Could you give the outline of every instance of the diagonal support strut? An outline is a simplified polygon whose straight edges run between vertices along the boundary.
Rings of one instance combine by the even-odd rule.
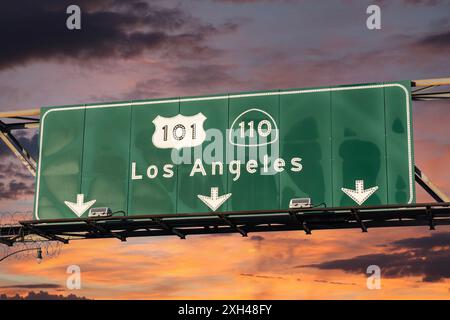
[[[59,241],[65,243],[63,244],[68,244],[69,242],[69,240],[55,235],[45,233],[31,225],[26,223],[21,222],[21,223],[24,227],[25,228],[37,235],[38,235],[49,240]]]
[[[11,133],[7,125],[0,121],[0,138],[5,144],[30,172],[34,176],[36,176],[36,166],[37,168],[36,162],[31,156],[28,152],[20,143]]]
[[[311,235],[312,234],[311,229],[307,222],[305,221],[300,221],[298,217],[296,212],[290,212],[290,215],[291,217],[297,225],[298,225],[304,230],[307,235]]]
[[[166,230],[167,230],[178,236],[181,239],[186,239],[186,236],[178,230],[174,228],[171,227],[164,222],[160,219],[159,218],[155,218],[151,220],[157,223],[163,228]]]
[[[93,221],[91,220],[85,220],[86,224],[87,224],[94,229],[101,233],[104,233],[109,234],[114,237],[124,242],[126,241],[126,237],[123,235],[119,234],[115,232],[110,231],[104,228]]]
[[[368,230],[366,226],[359,216],[358,211],[357,209],[352,209],[351,211],[355,218],[358,224],[360,225],[362,232],[368,232]]]
[[[450,198],[442,191],[430,181],[428,177],[416,166],[415,167],[415,179],[418,184],[435,200],[438,202],[450,202]]]
[[[239,233],[244,237],[247,237],[247,232],[243,230],[243,229],[239,227],[234,223],[226,216],[222,214],[219,214],[218,217],[226,223],[232,228]]]

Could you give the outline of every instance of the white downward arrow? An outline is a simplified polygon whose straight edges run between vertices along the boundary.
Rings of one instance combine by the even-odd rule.
[[[373,187],[365,190],[364,187],[364,181],[362,180],[356,180],[355,183],[355,190],[348,189],[344,188],[341,188],[341,190],[357,203],[359,204],[357,205],[362,205],[372,194],[378,190],[378,186]]]
[[[77,201],[78,202],[74,203],[68,201],[64,201],[64,202],[79,218],[87,210],[96,202],[96,200],[92,200],[85,203],[84,202],[84,194],[78,194],[77,197]]]
[[[205,203],[212,211],[216,211],[232,194],[230,193],[220,196],[218,196],[218,188],[216,187],[212,187],[211,190],[211,194],[209,197],[204,195],[197,195],[199,199]]]

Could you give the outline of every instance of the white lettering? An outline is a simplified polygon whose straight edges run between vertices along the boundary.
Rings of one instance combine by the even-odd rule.
[[[302,159],[303,158],[301,158],[296,157],[291,159],[291,164],[292,166],[291,171],[296,172],[300,172],[303,168],[302,164],[300,163]]]
[[[234,160],[230,162],[229,167],[229,171],[230,173],[235,175],[235,178],[234,176],[233,181],[235,181],[239,179],[240,175],[240,168],[241,162],[238,160]]]
[[[132,180],[141,180],[143,178],[142,175],[137,175],[136,172],[136,162],[132,162]]]
[[[255,173],[256,171],[256,167],[257,169],[258,165],[257,161],[252,159],[247,162],[246,168],[249,173]]]
[[[174,167],[172,164],[165,164],[163,168],[163,169],[165,173],[163,175],[164,178],[170,178],[174,176],[173,166]]]
[[[274,170],[277,172],[283,172],[284,170],[285,164],[286,164],[284,160],[280,158],[279,158],[274,161]]]
[[[156,177],[158,173],[158,169],[157,166],[153,165],[152,165],[147,168],[147,176],[151,179],[155,178]]]
[[[222,162],[212,162],[212,175],[216,175],[216,167],[220,168],[219,169],[219,175],[222,175],[223,173],[223,166]]]
[[[203,176],[205,176],[207,175],[203,165],[201,159],[196,159],[193,167],[191,171],[190,176],[194,176],[193,175],[198,172],[202,173]]]

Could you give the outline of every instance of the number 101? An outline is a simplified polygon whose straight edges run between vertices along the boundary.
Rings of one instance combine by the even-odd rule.
[[[183,140],[186,136],[187,132],[186,127],[182,124],[178,124],[173,127],[173,128],[171,133],[174,139],[178,141],[179,141]],[[196,139],[196,125],[195,123],[190,126],[190,133],[192,137],[192,141]],[[163,137],[164,141],[167,141],[169,132],[168,125],[164,125],[166,126],[163,126]]]

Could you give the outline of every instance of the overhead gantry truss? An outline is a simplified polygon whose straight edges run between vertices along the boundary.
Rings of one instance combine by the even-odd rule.
[[[34,109],[32,110],[26,110],[6,112],[0,112],[0,138],[11,152],[17,157],[34,177],[36,174],[36,161],[30,154],[21,144],[13,133],[16,130],[31,129],[35,129],[39,127],[39,121],[40,109]]]
[[[450,225],[450,198],[433,184],[419,168],[415,166],[415,180],[437,203],[402,205],[326,208],[311,208],[276,210],[164,215],[154,215],[77,219],[24,221],[14,226],[0,226],[0,243],[12,245],[16,242],[26,242],[31,238],[40,237],[44,239],[66,243],[70,240],[87,239],[116,238],[123,242],[130,237],[155,236],[176,236],[183,239],[191,235],[235,233],[246,236],[251,232],[286,231],[300,230],[310,235],[315,230],[357,228],[366,233],[370,228],[415,226],[426,226],[432,230],[439,225]],[[11,151],[34,176],[36,173],[36,162],[13,134],[17,130],[39,128],[40,109],[0,112],[0,137]],[[450,91],[442,89],[450,85],[450,77],[441,79],[417,80],[412,81],[412,99],[416,101],[445,100],[450,98]]]
[[[66,243],[70,240],[116,238],[123,241],[131,237],[164,236],[176,236],[182,239],[192,235],[213,234],[238,233],[245,237],[252,232],[287,231],[301,231],[308,235],[317,230],[336,229],[360,229],[363,233],[373,228],[417,226],[424,226],[433,231],[437,226],[450,225],[450,203],[426,203],[422,204],[355,207],[289,209],[280,210],[227,212],[215,213],[179,214],[128,216],[80,219],[61,219],[25,221],[16,226],[0,228],[0,242],[11,246],[17,241],[26,242],[28,237],[38,235],[45,239]]]
[[[416,80],[412,82],[412,86],[418,88],[412,91],[412,96],[413,100],[418,101],[446,100],[450,98],[450,90],[448,87],[450,84],[450,78],[444,78],[442,79],[434,79],[420,80]],[[442,90],[443,87],[447,87],[447,90]]]

